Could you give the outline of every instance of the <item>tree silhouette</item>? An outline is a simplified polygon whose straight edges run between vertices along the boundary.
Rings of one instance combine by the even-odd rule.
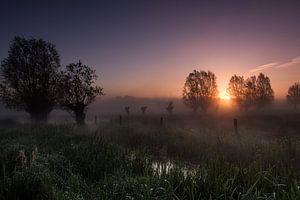
[[[167,104],[166,109],[169,114],[172,115],[174,107],[173,105],[173,101],[169,101]]]
[[[260,73],[257,78],[256,81],[256,87],[255,91],[256,97],[256,105],[258,109],[260,109],[271,104],[273,102],[274,98],[274,92],[271,86],[270,80],[269,77],[265,76],[264,74]]]
[[[141,108],[142,114],[146,114],[145,113],[147,109],[147,106],[142,106]]]
[[[251,76],[245,80],[244,91],[244,101],[243,106],[246,111],[251,107],[255,105],[257,101],[256,98],[256,76]]]
[[[77,63],[73,63],[66,66],[66,70],[62,71],[60,79],[61,89],[62,93],[61,94],[60,104],[61,108],[70,112],[76,118],[76,123],[80,126],[85,126],[85,122],[86,112],[88,105],[95,101],[96,97],[103,95],[102,88],[98,86],[94,86],[94,83],[97,78],[96,72],[88,66],[84,65],[80,61]]]
[[[244,77],[235,75],[231,77],[230,81],[229,82],[229,86],[227,90],[230,95],[231,99],[233,99],[237,104],[240,109],[243,109],[247,111],[250,107],[255,106],[259,109],[264,107],[268,105],[273,101],[274,97],[274,93],[271,86],[270,79],[266,76],[264,74],[260,73],[258,77],[254,76],[249,77],[245,81]]]
[[[300,104],[300,83],[294,83],[293,85],[289,87],[287,97],[286,95],[287,101],[287,102],[293,105],[295,110],[297,109],[297,105]]]
[[[0,85],[0,96],[1,100],[7,107],[12,109],[23,110],[28,113],[29,113],[32,121],[41,121],[46,122],[49,114],[56,104],[58,85],[57,87],[58,74],[58,70],[60,66],[60,57],[54,45],[41,39],[26,39],[22,37],[15,37],[10,46],[8,53],[8,57],[3,60],[1,64],[0,73],[1,78]]]
[[[239,108],[240,109],[244,108],[245,100],[246,99],[244,94],[245,86],[245,81],[243,76],[239,76],[236,75],[232,76],[229,82],[229,86],[227,90],[227,91],[229,94],[231,99],[235,102],[236,102]]]
[[[126,114],[129,115],[130,115],[130,107],[128,106],[126,107],[125,108]]]
[[[183,101],[185,105],[192,108],[195,113],[197,111],[199,107],[203,110],[202,111],[206,112],[207,110],[211,105],[217,97],[218,91],[217,89],[216,78],[215,74],[209,71],[208,72],[204,71],[197,71],[195,70],[191,73],[190,73],[186,80],[183,91]]]

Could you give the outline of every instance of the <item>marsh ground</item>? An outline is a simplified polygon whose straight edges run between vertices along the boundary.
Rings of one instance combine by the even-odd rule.
[[[10,120],[2,120],[0,134],[0,199],[299,199],[300,139],[300,114],[267,114],[255,113],[238,116],[238,136],[233,132],[233,115],[185,115],[163,116],[163,124],[160,123],[160,115],[149,115],[123,116],[121,125],[118,116],[108,116],[98,117],[96,125],[92,119],[88,129],[79,129],[71,124],[41,125],[20,124]]]

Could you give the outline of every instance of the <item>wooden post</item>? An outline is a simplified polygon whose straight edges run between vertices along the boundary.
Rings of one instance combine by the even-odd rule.
[[[234,121],[234,131],[237,136],[238,133],[238,127],[237,120],[235,117],[233,121]]]
[[[119,124],[122,125],[122,116],[120,114],[119,119]]]
[[[95,115],[94,122],[96,125],[97,123],[97,115]]]
[[[160,120],[160,125],[163,126],[163,117],[161,117]]]

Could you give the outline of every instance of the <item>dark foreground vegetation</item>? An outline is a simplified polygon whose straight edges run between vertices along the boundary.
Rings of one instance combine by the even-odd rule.
[[[1,124],[0,141],[0,199],[296,199],[300,198],[299,179],[300,160],[299,153],[300,141],[297,134],[299,116],[293,115],[282,116],[270,115],[239,117],[239,135],[233,135],[232,118],[224,116],[197,117],[193,116],[170,116],[165,119],[162,126],[156,116],[132,116],[124,118],[122,126],[118,122],[117,117],[109,119],[104,118],[96,125],[91,126],[89,130],[76,128],[69,125],[23,125],[5,121]]]

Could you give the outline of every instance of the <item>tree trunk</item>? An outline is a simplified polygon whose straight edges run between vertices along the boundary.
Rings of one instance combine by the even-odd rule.
[[[49,113],[47,112],[43,112],[39,113],[29,113],[30,115],[31,122],[36,123],[47,123],[48,121],[48,117]]]
[[[85,111],[79,111],[75,113],[76,122],[78,126],[83,127],[87,126],[86,125],[85,122],[85,118],[86,116],[84,112]]]

